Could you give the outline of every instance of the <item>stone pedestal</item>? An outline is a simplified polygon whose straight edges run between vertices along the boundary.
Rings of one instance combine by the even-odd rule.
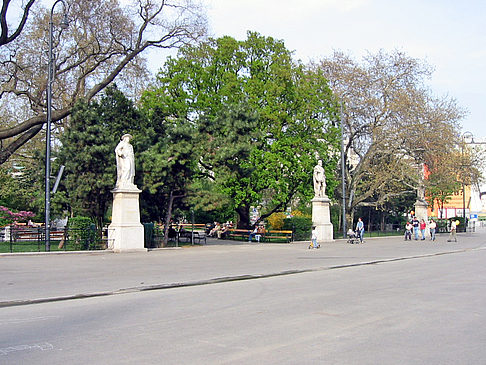
[[[108,228],[108,233],[109,247],[116,252],[148,251],[144,246],[144,230],[140,220],[139,195],[142,191],[134,187],[132,188],[116,188],[112,190],[113,196],[112,222]]]
[[[415,215],[419,220],[424,219],[424,221],[428,223],[428,219],[427,212],[428,204],[426,201],[418,199],[415,203],[414,205],[415,209]]]
[[[313,226],[316,226],[317,240],[319,242],[326,242],[333,241],[333,226],[330,220],[330,200],[327,196],[325,197],[316,197],[311,200],[312,204],[312,218]]]

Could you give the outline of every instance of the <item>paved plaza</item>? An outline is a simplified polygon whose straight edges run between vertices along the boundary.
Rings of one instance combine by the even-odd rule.
[[[308,250],[308,241],[289,244],[253,244],[214,240],[203,246],[153,250],[146,253],[111,253],[107,252],[18,255],[5,254],[0,256],[0,327],[0,364],[114,363],[187,364],[482,364],[486,355],[483,344],[486,340],[486,231],[458,234],[458,243],[447,242],[447,235],[440,235],[437,241],[404,241],[402,237],[373,238],[360,245],[350,245],[343,240],[322,244],[320,249]]]

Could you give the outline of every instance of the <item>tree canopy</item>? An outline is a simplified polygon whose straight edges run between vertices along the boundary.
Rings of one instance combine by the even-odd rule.
[[[212,39],[197,46],[182,47],[177,58],[170,58],[158,74],[156,83],[143,95],[143,105],[150,115],[164,114],[168,123],[174,120],[188,125],[194,135],[199,175],[212,181],[231,201],[239,215],[241,224],[248,226],[250,206],[264,203],[264,216],[283,209],[297,196],[309,198],[312,193],[312,169],[318,158],[323,159],[329,179],[329,189],[331,193],[334,186],[333,173],[336,163],[337,133],[333,123],[335,119],[335,103],[322,72],[311,70],[294,61],[282,41],[250,32],[246,40],[238,41],[230,37]]]
[[[375,54],[368,54],[360,63],[341,52],[336,52],[331,56],[324,59],[315,67],[323,72],[329,80],[331,89],[339,98],[342,105],[342,120],[346,142],[345,149],[346,168],[345,170],[347,210],[349,214],[348,219],[352,220],[355,209],[361,206],[381,207],[389,200],[399,196],[404,196],[423,187],[424,183],[422,171],[423,164],[430,165],[441,155],[456,148],[458,128],[458,121],[463,117],[464,112],[453,99],[433,97],[425,82],[431,73],[431,68],[425,63],[397,51],[389,53],[381,51]]]

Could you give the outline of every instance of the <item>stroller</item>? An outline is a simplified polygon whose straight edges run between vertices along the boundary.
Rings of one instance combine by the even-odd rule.
[[[348,237],[347,243],[354,244],[359,244],[360,242],[359,236],[352,230],[350,228],[347,233],[347,237]]]

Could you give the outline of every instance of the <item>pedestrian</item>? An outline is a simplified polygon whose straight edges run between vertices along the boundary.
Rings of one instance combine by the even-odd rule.
[[[317,249],[320,248],[320,245],[317,244],[317,240],[318,238],[317,233],[315,225],[313,228],[312,226],[311,240],[311,244],[309,245],[309,249],[313,248]]]
[[[454,220],[451,220],[450,227],[450,235],[448,241],[448,242],[452,242],[453,239],[455,243],[456,241],[457,243],[456,227],[457,229],[458,221]]]
[[[412,238],[412,231],[413,227],[411,223],[407,221],[406,225],[405,226],[405,240],[411,240]]]
[[[436,229],[437,225],[435,221],[432,219],[431,218],[429,225],[431,240],[434,241],[435,241],[436,235]]]
[[[426,227],[426,223],[423,218],[422,220],[421,218],[421,221],[419,227],[421,232],[421,236],[422,236],[421,240],[425,240],[425,233]]]
[[[364,224],[361,217],[357,219],[359,220],[358,221],[356,227],[356,232],[360,240],[360,243],[363,243],[364,228]]]
[[[413,227],[414,235],[414,239],[417,240],[419,239],[419,229],[420,223],[418,219],[414,216],[411,223],[412,223]]]

